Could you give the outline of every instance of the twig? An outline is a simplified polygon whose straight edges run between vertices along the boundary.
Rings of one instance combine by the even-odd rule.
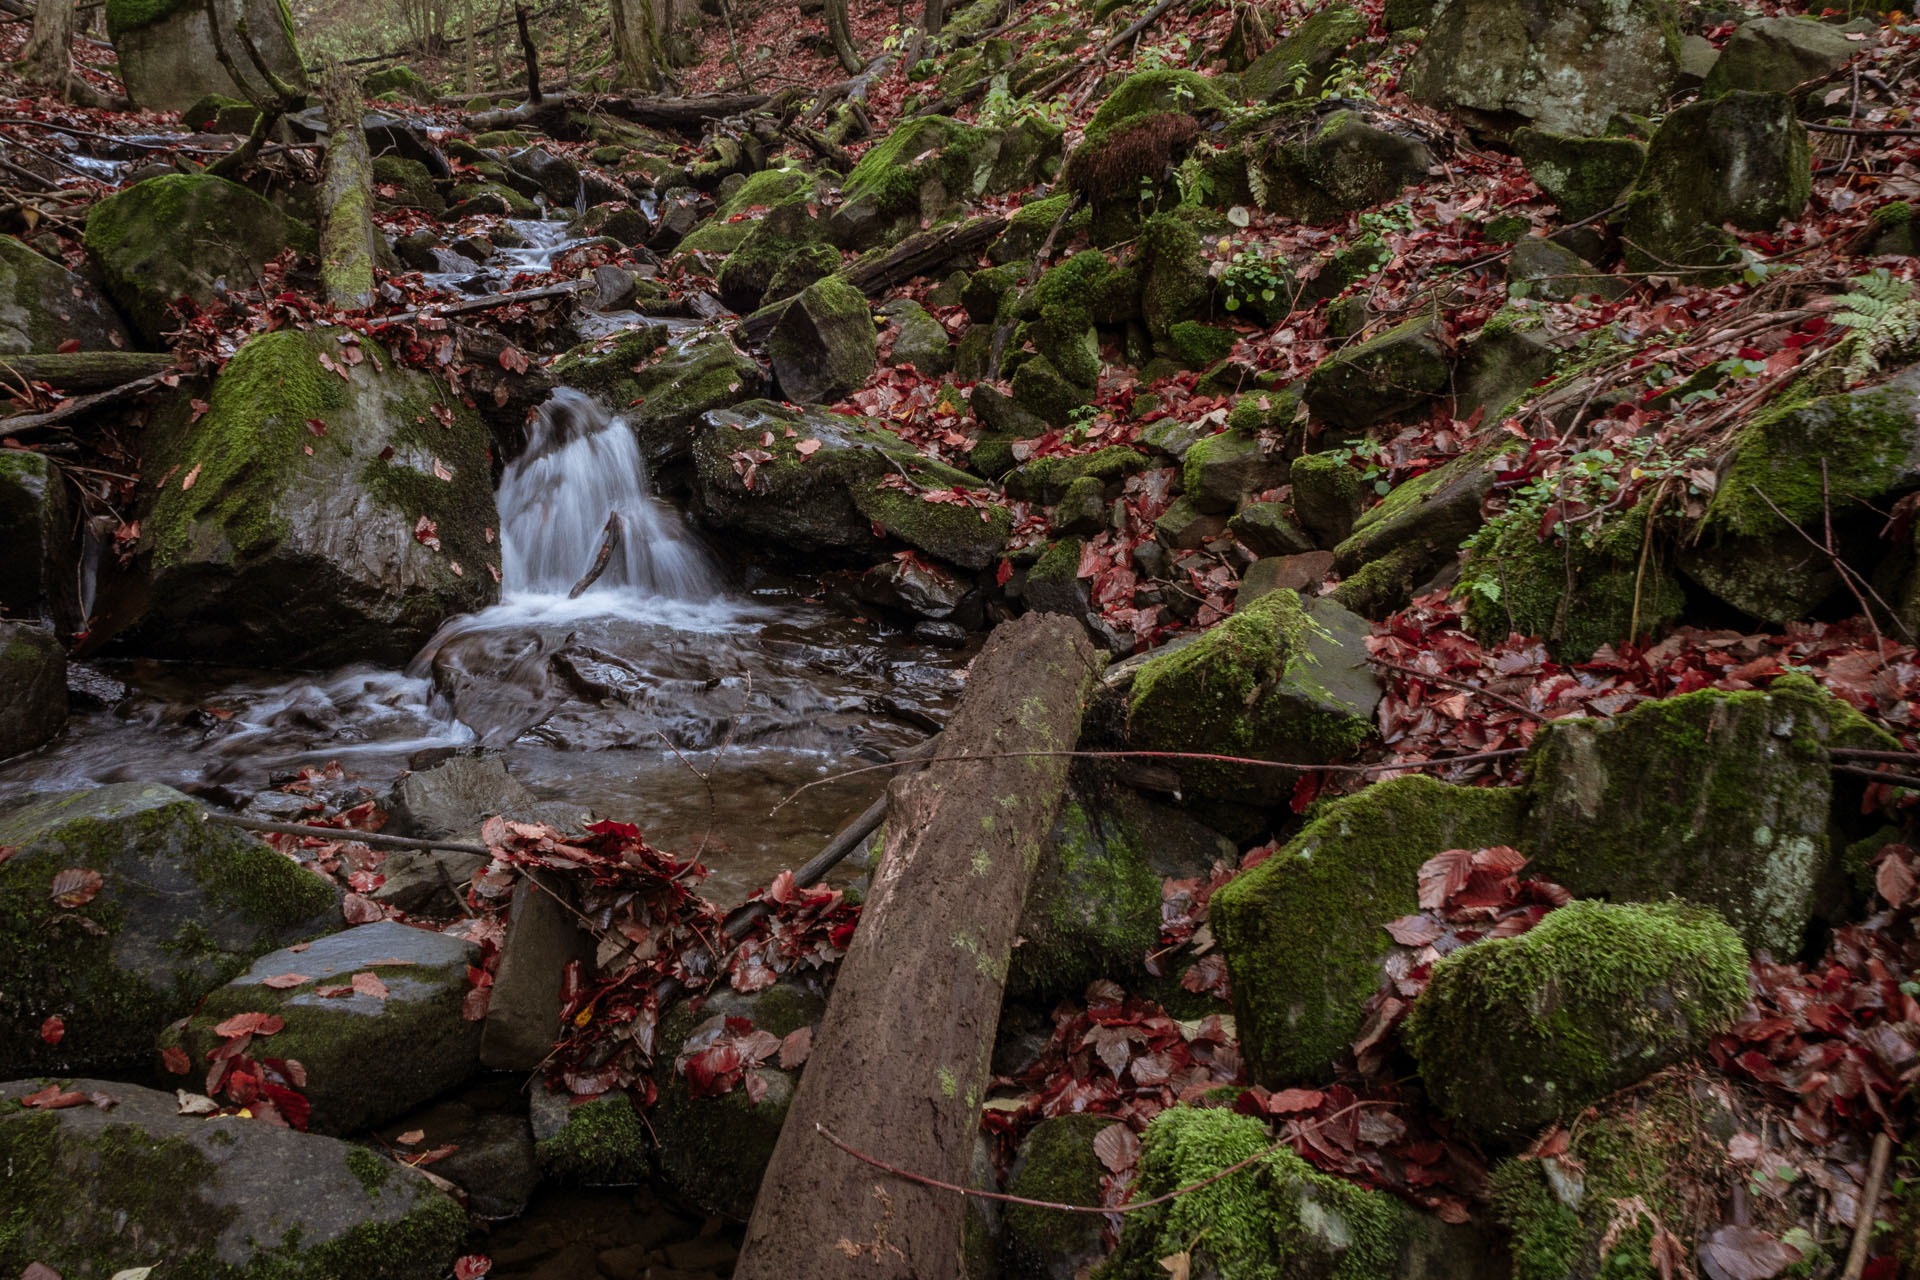
[[[142,377],[104,391],[70,398],[46,412],[0,419],[0,430],[9,435],[54,427],[67,420],[81,415],[97,407],[135,396],[163,385],[165,379],[173,375],[169,372]]]
[[[1920,752],[1904,751],[1892,751],[1856,748],[1834,747],[1828,749],[1828,754],[1833,757],[1915,765],[1920,765]]]
[[[1902,128],[1894,128],[1880,129],[1818,124],[1809,122],[1802,122],[1807,131],[1861,137],[1913,138],[1920,137],[1920,129]]]
[[[569,591],[568,599],[576,599],[601,577],[609,563],[613,553],[623,539],[624,523],[616,509],[611,511],[603,529],[603,537],[594,560],[589,568]]]
[[[202,815],[203,822],[249,830],[319,838],[331,841],[355,842],[372,846],[459,852],[491,857],[493,852],[485,846],[466,842],[415,838],[369,832],[346,828],[323,827],[250,818],[240,815],[207,812]]]
[[[1909,774],[1880,772],[1873,769],[1849,765],[1834,764],[1830,766],[1830,772],[1853,777],[1857,777],[1889,785],[1910,788],[1920,788],[1920,777]]]
[[[1854,1224],[1854,1232],[1841,1280],[1861,1280],[1872,1238],[1872,1229],[1890,1157],[1892,1144],[1888,1134],[1883,1131],[1876,1134],[1871,1154],[1867,1182],[1858,1203]]]
[[[1749,486],[1781,521],[1797,533],[1814,548],[1827,556],[1838,574],[1856,600],[1876,638],[1876,656],[1880,656],[1885,643],[1872,610],[1855,581],[1855,574],[1842,560],[1833,544],[1830,508],[1826,490],[1826,461],[1823,455],[1821,460],[1823,479],[1823,507],[1826,512],[1826,543],[1817,540],[1783,512],[1764,490],[1750,482]],[[1886,608],[1886,601],[1880,600],[1881,607]],[[1867,583],[1867,590],[1872,591],[1871,585]]]
[[[1429,673],[1391,662],[1376,656],[1370,656],[1368,660],[1374,665],[1415,677],[1434,681],[1463,691],[1481,696],[1504,706],[1533,721],[1546,721],[1547,717],[1517,701],[1479,686],[1445,676]]]

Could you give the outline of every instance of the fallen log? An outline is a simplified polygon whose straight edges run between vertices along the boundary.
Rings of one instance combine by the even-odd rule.
[[[1028,749],[1070,749],[1077,739],[1084,701],[1098,682],[1099,662],[1080,625],[1060,616],[1029,614],[996,630],[982,651],[941,745],[942,764],[891,783],[886,842],[861,919],[839,972],[807,1066],[763,1182],[735,1273],[738,1280],[834,1280],[854,1273],[880,1280],[944,1280],[961,1275],[962,1198],[906,1181],[878,1182],[873,1171],[818,1136],[823,1125],[855,1147],[948,1182],[966,1183],[1016,926],[1065,785],[1067,760],[1057,756],[953,762],[952,757]]]
[[[41,382],[60,390],[86,392],[119,386],[129,381],[168,371],[175,366],[175,358],[171,353],[101,351],[90,352],[22,354],[0,357],[0,374],[6,375],[1,381]]]
[[[766,106],[770,100],[765,94],[732,94],[682,98],[656,97],[611,98],[601,100],[599,106],[609,114],[651,127],[681,130],[699,130],[712,121],[756,110]]]
[[[321,277],[328,305],[345,310],[365,310],[374,300],[374,231],[370,216],[372,200],[372,161],[368,142],[361,124],[363,113],[361,83],[337,63],[329,63],[322,81],[328,136],[319,204],[322,216],[320,232]]]

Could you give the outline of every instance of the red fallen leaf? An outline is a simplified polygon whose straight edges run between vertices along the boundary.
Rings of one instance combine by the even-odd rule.
[[[1401,917],[1383,926],[1397,944],[1412,947],[1420,947],[1428,945],[1439,939],[1445,932],[1444,927],[1430,916],[1423,913]]]
[[[86,1094],[77,1091],[63,1090],[57,1085],[51,1085],[35,1093],[19,1099],[22,1106],[37,1109],[64,1109],[87,1104],[90,1100]]]
[[[1141,1149],[1140,1139],[1123,1122],[1105,1126],[1094,1139],[1093,1150],[1104,1166],[1112,1173],[1121,1173],[1132,1168],[1137,1164]]]
[[[1323,1091],[1298,1088],[1288,1088],[1270,1096],[1265,1104],[1269,1114],[1280,1115],[1311,1111],[1321,1106],[1327,1097]]]
[[[82,343],[76,338],[70,338],[61,342],[56,349],[58,354],[70,354],[80,351]]]
[[[996,571],[996,585],[1004,587],[1012,576],[1013,568],[1010,560],[1002,559]]]
[[[64,1021],[57,1015],[51,1015],[43,1021],[39,1033],[42,1040],[49,1045],[58,1045],[63,1038],[65,1033]]]
[[[245,1034],[273,1035],[285,1027],[284,1019],[278,1016],[259,1012],[249,1012],[234,1015],[215,1026],[214,1034],[224,1039]]]
[[[361,972],[353,975],[351,982],[352,988],[356,993],[384,1000],[389,996],[389,989],[377,975],[371,972]]]
[[[780,1068],[784,1070],[791,1070],[804,1064],[810,1055],[813,1036],[812,1026],[802,1026],[789,1034],[782,1040],[777,1061]]]
[[[305,425],[314,437],[324,437],[327,433],[327,425],[323,420],[315,419],[306,419]]]
[[[56,874],[50,884],[50,897],[55,904],[64,908],[77,908],[91,902],[105,884],[101,873],[88,869],[65,869]]]
[[[191,1061],[185,1050],[178,1046],[170,1046],[163,1050],[161,1056],[163,1065],[168,1072],[174,1074],[187,1074],[191,1068]]]
[[[313,995],[323,998],[335,998],[353,994],[354,988],[351,983],[325,985],[315,988]]]
[[[419,1144],[425,1137],[424,1130],[416,1129],[405,1132],[394,1139],[398,1144],[410,1146]]]
[[[382,907],[359,894],[350,892],[343,897],[343,916],[349,924],[357,925],[384,919],[385,913]]]
[[[498,361],[502,368],[515,373],[524,374],[529,366],[529,361],[525,354],[514,347],[509,346],[502,349]]]
[[[1877,891],[1890,906],[1898,908],[1911,899],[1915,885],[1915,876],[1902,857],[1891,855],[1883,858],[1876,871],[1875,882]]]
[[[729,1043],[719,1043],[687,1059],[685,1072],[688,1082],[690,1095],[696,1098],[722,1095],[731,1089],[740,1078],[742,1065],[739,1053]]]
[[[441,543],[437,533],[437,523],[423,514],[418,519],[413,530],[413,535],[416,541],[432,550],[441,550]]]
[[[457,1259],[454,1265],[454,1273],[456,1280],[478,1280],[489,1273],[492,1265],[490,1257],[483,1255],[468,1255]]]
[[[1473,869],[1474,851],[1465,849],[1455,849],[1440,853],[1423,864],[1418,872],[1419,904],[1424,910],[1437,910],[1444,906],[1449,898],[1467,883]]]
[[[1800,1251],[1762,1231],[1747,1227],[1728,1225],[1715,1230],[1700,1247],[1700,1258],[1703,1268],[1713,1280],[1767,1280],[1802,1259]]]
[[[181,484],[181,491],[187,491],[193,487],[202,468],[200,463],[196,463],[183,480]]]
[[[36,1261],[29,1264],[21,1273],[20,1280],[62,1280],[61,1274],[42,1263]]]
[[[263,1081],[260,1085],[261,1094],[272,1103],[289,1128],[303,1132],[307,1131],[310,1117],[311,1104],[305,1096],[294,1090],[270,1081]]]
[[[286,973],[262,979],[261,985],[273,989],[282,990],[292,988],[311,980],[307,975],[295,973]]]

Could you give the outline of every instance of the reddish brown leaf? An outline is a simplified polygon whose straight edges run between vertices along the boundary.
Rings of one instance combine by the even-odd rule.
[[[1475,850],[1455,849],[1440,853],[1423,864],[1418,872],[1419,904],[1423,910],[1437,910],[1444,906],[1454,893],[1465,886],[1472,872]]]
[[[285,1027],[284,1019],[278,1016],[259,1012],[248,1012],[234,1015],[214,1026],[214,1034],[224,1039],[246,1034],[273,1035]]]
[[[389,997],[389,989],[375,973],[369,971],[353,974],[351,981],[351,985],[356,994],[364,995],[383,1000]]]
[[[50,896],[55,905],[71,909],[85,905],[93,900],[104,885],[103,877],[96,870],[75,868],[59,871],[50,882]]]
[[[40,1038],[49,1045],[58,1045],[65,1035],[65,1028],[63,1020],[57,1015],[51,1015],[44,1020],[39,1031]]]
[[[778,1060],[779,1067],[785,1070],[792,1070],[804,1064],[810,1055],[814,1030],[810,1025],[801,1027],[790,1033],[782,1040]]]
[[[274,989],[284,990],[300,985],[311,980],[307,975],[295,973],[286,973],[262,979],[261,985]]]
[[[1288,1088],[1272,1095],[1267,1099],[1266,1108],[1270,1114],[1280,1115],[1311,1111],[1320,1107],[1327,1097],[1323,1091],[1300,1088]]]
[[[1401,917],[1383,926],[1398,944],[1415,947],[1426,946],[1438,940],[1445,932],[1444,927],[1429,915],[1417,914]]]
[[[1901,907],[1912,898],[1915,885],[1914,873],[1903,858],[1894,854],[1890,854],[1881,860],[1875,875],[1875,886],[1880,895],[1892,907]]]
[[[1700,1261],[1711,1280],[1768,1280],[1801,1259],[1800,1251],[1762,1231],[1747,1227],[1728,1225],[1715,1230],[1700,1248]]]
[[[163,1066],[168,1072],[174,1074],[187,1074],[191,1068],[191,1061],[184,1049],[178,1046],[169,1046],[161,1052]]]
[[[1111,1173],[1122,1173],[1136,1166],[1142,1146],[1139,1139],[1124,1122],[1106,1125],[1096,1136],[1093,1143],[1094,1153]]]

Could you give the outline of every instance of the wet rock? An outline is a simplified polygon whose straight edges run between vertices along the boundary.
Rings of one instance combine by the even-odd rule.
[[[1577,0],[1569,5],[1546,0],[1455,0],[1438,8],[1426,38],[1407,70],[1403,86],[1416,101],[1444,109],[1464,110],[1488,124],[1514,123],[1574,134],[1599,134],[1616,112],[1647,114],[1659,109],[1676,83],[1678,34],[1668,10],[1657,0]]]
[[[127,783],[27,801],[0,814],[0,844],[19,850],[0,867],[0,899],[13,904],[0,929],[0,969],[10,976],[0,991],[0,1074],[121,1067],[148,1062],[154,1034],[260,953],[340,926],[337,889],[255,839],[203,822],[201,807],[167,787]],[[103,882],[92,899],[68,908],[53,900],[54,879],[69,870],[98,873]],[[59,1045],[48,1045],[39,1034],[44,1018],[58,1015],[67,1026]]]
[[[1291,520],[1287,506],[1279,502],[1256,502],[1246,504],[1228,523],[1228,530],[1256,556],[1265,557],[1298,554],[1313,550],[1313,541]]]
[[[1265,444],[1251,431],[1233,429],[1198,440],[1184,454],[1182,471],[1184,494],[1199,510],[1210,513],[1231,512],[1250,495],[1287,483],[1288,465],[1283,457],[1269,454]]]
[[[1354,749],[1369,736],[1381,690],[1365,660],[1366,622],[1327,600],[1303,603],[1293,592],[1276,592],[1243,609],[1193,642],[1142,662],[1124,691],[1127,743],[1136,749],[1207,752],[1304,763],[1331,761]],[[1177,766],[1183,794],[1267,804],[1291,791],[1294,777],[1280,772],[1184,762]]]
[[[1102,1186],[1107,1170],[1094,1149],[1094,1139],[1117,1120],[1108,1116],[1062,1115],[1043,1120],[1024,1139],[1008,1177],[1007,1193],[1038,1200],[1087,1205],[1102,1204]],[[998,1274],[1013,1280],[1070,1280],[1102,1260],[1106,1254],[1099,1217],[1088,1214],[1061,1214],[1014,1204],[1005,1211]]]
[[[784,309],[769,338],[768,349],[776,381],[787,398],[802,404],[830,403],[861,387],[877,368],[877,341],[868,302],[858,290],[838,277],[829,277],[807,287]]]
[[[1342,459],[1327,454],[1307,454],[1293,460],[1287,474],[1292,487],[1291,503],[1298,521],[1324,547],[1334,546],[1349,536],[1362,507],[1362,478],[1359,471]]]
[[[147,429],[142,547],[151,576],[151,602],[133,634],[143,652],[278,666],[353,660],[403,662],[451,615],[477,610],[498,598],[499,543],[485,424],[425,374],[407,369],[369,339],[348,343],[343,329],[287,330],[255,336],[225,366],[208,396],[211,409],[196,422],[183,398]]]
[[[0,759],[31,751],[58,735],[67,718],[66,652],[51,628],[25,623],[0,621]]]
[[[1283,100],[1302,95],[1318,95],[1326,74],[1354,41],[1364,38],[1368,28],[1366,18],[1347,4],[1333,4],[1312,14],[1248,65],[1240,79],[1241,96],[1257,102]]]
[[[495,1070],[531,1072],[546,1059],[560,1033],[565,969],[571,963],[589,964],[593,957],[592,938],[581,929],[570,903],[570,888],[556,877],[530,869],[515,887],[479,1048],[480,1063]]]
[[[944,621],[929,621],[923,620],[915,624],[911,632],[915,640],[938,648],[951,649],[963,649],[968,642],[968,632],[956,623]]]
[[[660,468],[686,461],[695,424],[704,413],[753,399],[764,392],[767,381],[758,364],[743,353],[725,335],[711,335],[667,344],[664,329],[651,326],[619,336],[611,345],[588,344],[573,349],[553,364],[553,375],[558,383],[589,393],[619,412],[634,430],[649,467]]]
[[[1455,787],[1418,776],[1377,782],[1357,794],[1333,801],[1277,853],[1215,894],[1209,914],[1227,960],[1241,1045],[1254,1080],[1272,1087],[1324,1078],[1326,1067],[1348,1048],[1363,1027],[1364,1005],[1381,983],[1383,960],[1393,944],[1381,926],[1418,910],[1418,867],[1446,849],[1512,845],[1519,835],[1520,797],[1499,789]]]
[[[484,1218],[498,1219],[516,1216],[525,1210],[535,1188],[537,1177],[534,1144],[526,1117],[508,1114],[482,1114],[474,1116],[470,1125],[452,1135],[432,1134],[435,1141],[447,1140],[458,1149],[433,1165],[434,1171],[466,1192],[470,1211]]]
[[[894,329],[891,347],[891,363],[912,365],[920,374],[937,378],[951,371],[953,360],[950,339],[944,326],[917,303],[907,300],[892,304],[882,310],[892,321]]]
[[[237,289],[250,286],[266,263],[289,246],[309,254],[317,248],[316,234],[246,188],[211,175],[170,174],[144,180],[95,204],[88,217],[83,243],[108,292],[147,342],[159,344],[175,326],[168,313],[171,302],[185,295],[204,308],[214,300],[217,283]]]
[[[486,818],[499,814],[527,821],[537,820],[532,812],[540,803],[534,793],[509,774],[499,755],[458,756],[423,770],[408,773],[396,782],[387,800],[390,833],[427,838],[452,838],[475,841]]]
[[[386,854],[377,868],[384,881],[367,895],[371,900],[417,916],[444,918],[457,915],[474,874],[489,864],[489,857],[450,850],[396,850]]]
[[[1632,906],[1578,900],[1551,913],[1526,934],[1476,943],[1456,951],[1435,965],[1429,987],[1415,1003],[1407,1028],[1408,1042],[1430,1094],[1446,1113],[1477,1137],[1505,1144],[1524,1143],[1535,1131],[1698,1050],[1739,1015],[1747,1000],[1747,953],[1737,934],[1712,910],[1683,903]]]
[[[965,503],[925,501],[918,488],[886,486],[884,477],[907,472],[916,484],[946,491],[979,488],[979,478],[927,460],[894,436],[845,416],[758,401],[705,415],[696,429],[693,449],[696,509],[707,523],[800,556],[825,551],[869,555],[878,550],[874,524],[908,545],[966,570],[985,569],[1004,549],[1011,530],[1010,518],[1001,506],[986,506],[989,518],[982,522],[979,509]],[[756,449],[772,455],[764,462],[747,456]],[[754,483],[746,484],[750,465]]]
[[[1543,727],[1531,758],[1523,849],[1533,858],[1528,872],[1563,884],[1577,896],[1651,902],[1672,895],[1715,908],[1750,945],[1782,957],[1798,953],[1809,919],[1816,880],[1829,862],[1828,823],[1832,787],[1825,755],[1827,745],[1885,746],[1863,718],[1798,675],[1777,680],[1769,693],[1702,691],[1642,705],[1613,721],[1565,721]]]
[[[950,617],[963,605],[971,586],[938,565],[904,554],[868,569],[856,585],[856,594],[862,601],[929,619],[938,620]]]
[[[648,1115],[657,1138],[660,1175],[680,1194],[705,1210],[741,1220],[748,1216],[800,1077],[800,1068],[782,1071],[773,1060],[747,1069],[758,1081],[750,1090],[746,1079],[720,1096],[693,1097],[678,1061],[726,1033],[729,1018],[746,1018],[754,1028],[780,1039],[804,1026],[815,1026],[825,1011],[825,1000],[813,991],[784,980],[749,996],[723,988],[695,1007],[680,1004],[665,1016],[659,1030],[654,1076],[659,1098]]]
[[[64,632],[73,630],[79,622],[73,514],[64,481],[51,458],[26,450],[0,450],[0,542],[9,552],[0,562],[0,611],[17,618],[41,618],[54,620]]]
[[[533,1086],[531,1096],[531,1123],[540,1178],[570,1186],[628,1185],[646,1180],[649,1170],[647,1155],[651,1145],[646,1128],[628,1095],[613,1092],[581,1103],[561,1094],[551,1092],[543,1083]]]
[[[505,157],[504,162],[509,169],[534,183],[552,208],[573,208],[581,190],[580,170],[570,162],[540,147],[533,147]]]
[[[0,354],[52,352],[70,341],[78,342],[81,351],[113,351],[133,346],[132,336],[107,299],[89,282],[10,236],[0,236]]]
[[[1513,138],[1514,149],[1527,168],[1528,175],[1559,206],[1563,220],[1575,221],[1595,215],[1619,202],[1638,177],[1645,160],[1646,144],[1629,138],[1572,136],[1534,128],[1519,129]]]
[[[1709,266],[1732,259],[1734,243],[1721,224],[1757,231],[1769,230],[1802,214],[1811,191],[1810,144],[1790,98],[1782,94],[1731,92],[1716,99],[1689,104],[1667,115],[1650,142],[1646,164],[1623,217],[1629,269],[1654,273],[1671,264]]]
[[[1431,318],[1415,318],[1366,341],[1343,348],[1316,367],[1306,380],[1304,397],[1309,408],[1318,417],[1338,427],[1358,430],[1415,409],[1448,389],[1451,364]]]
[[[119,70],[129,96],[144,111],[179,111],[208,94],[249,98],[271,96],[271,89],[238,51],[243,48],[236,25],[243,8],[254,46],[276,76],[299,91],[309,83],[288,10],[274,0],[244,0],[219,6],[224,47],[234,52],[247,88],[237,85],[217,56],[205,6],[178,0],[153,3],[140,0],[111,0],[106,6],[107,29],[118,57]]]
[[[591,304],[596,311],[606,312],[623,310],[632,307],[638,293],[638,287],[633,272],[608,264],[596,267],[594,274],[595,294]]]
[[[46,1080],[17,1080],[0,1087],[0,1167],[11,1169],[8,1200],[14,1227],[0,1244],[0,1266],[15,1273],[34,1261],[68,1276],[100,1276],[152,1264],[305,1280],[354,1275],[375,1280],[433,1280],[446,1274],[468,1233],[467,1214],[419,1173],[347,1142],[244,1119],[182,1116],[172,1093],[101,1080],[61,1078],[65,1087],[114,1099],[111,1110],[88,1105],[52,1111],[23,1109],[15,1101],[43,1088]]]
[[[1530,237],[1519,242],[1506,259],[1509,296],[1535,298],[1551,302],[1563,302],[1590,295],[1613,301],[1631,291],[1631,283],[1627,279],[1602,272],[1575,252],[1549,240]]]
[[[469,1079],[479,1067],[480,1024],[463,1018],[468,966],[479,962],[479,947],[458,937],[380,920],[321,938],[302,951],[279,950],[260,957],[245,973],[210,994],[186,1023],[161,1035],[161,1047],[179,1044],[197,1064],[222,1043],[213,1028],[228,1017],[249,1011],[276,1015],[285,1020],[284,1029],[257,1042],[259,1052],[300,1061],[306,1069],[311,1130],[332,1135],[358,1132],[394,1118]],[[373,974],[388,993],[383,997],[349,985],[361,974]],[[288,974],[303,975],[307,980],[286,989],[267,986],[265,980]],[[344,986],[344,994],[322,994],[325,990]]]
[[[1865,46],[1849,37],[1839,28],[1807,17],[1785,17],[1752,19],[1737,26],[1704,80],[1703,95],[1710,97],[1733,91],[1789,93],[1802,83],[1823,77],[1843,66]]]

